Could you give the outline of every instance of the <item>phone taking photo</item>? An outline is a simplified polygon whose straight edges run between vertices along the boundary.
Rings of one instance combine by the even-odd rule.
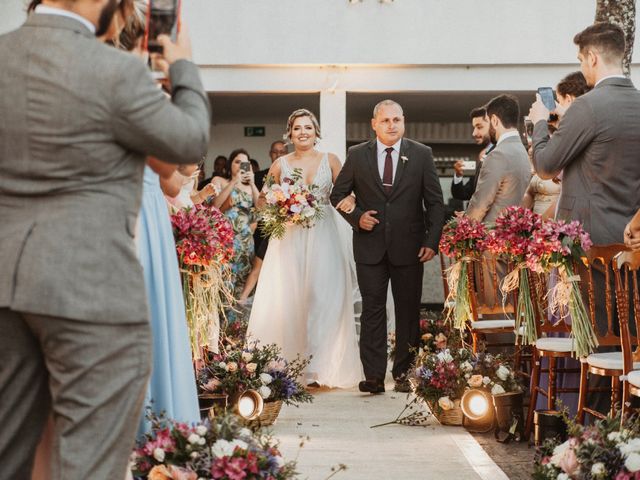
[[[543,103],[548,110],[551,111],[555,110],[556,106],[556,101],[554,92],[551,87],[541,87],[536,90],[540,96]]]
[[[147,12],[147,19],[146,42],[147,50],[151,53],[162,53],[162,46],[158,43],[157,39],[159,35],[164,34],[170,36],[171,40],[175,42],[180,29],[180,16],[181,0],[149,0]]]

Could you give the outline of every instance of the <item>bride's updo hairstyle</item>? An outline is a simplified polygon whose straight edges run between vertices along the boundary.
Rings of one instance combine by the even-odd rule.
[[[315,115],[310,111],[306,109],[298,109],[293,112],[289,117],[287,122],[287,126],[286,133],[283,138],[287,143],[291,143],[291,136],[292,132],[293,124],[297,118],[304,117],[308,117],[311,121],[314,127],[316,136],[316,141],[322,138],[321,135],[319,123]]]

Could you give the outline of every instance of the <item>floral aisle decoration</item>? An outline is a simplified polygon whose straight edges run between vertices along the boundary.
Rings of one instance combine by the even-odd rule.
[[[230,275],[229,262],[233,255],[233,231],[230,223],[217,208],[206,204],[201,204],[179,210],[170,217],[173,229],[182,281],[187,320],[189,327],[191,346],[194,359],[201,359],[204,348],[217,352],[220,323],[225,307],[233,303],[233,297],[226,284]]]
[[[465,390],[473,368],[471,361],[471,352],[464,348],[448,348],[437,352],[423,352],[418,355],[411,381],[415,395],[423,400],[436,416],[453,409],[459,409],[459,402]]]
[[[208,421],[190,426],[150,412],[148,415],[152,425],[151,432],[138,442],[132,456],[132,472],[135,480],[235,480],[239,479],[254,480],[287,480],[297,478],[296,462],[286,462],[279,451],[277,442],[270,436],[252,432],[241,424],[236,416],[230,415],[215,418],[212,423]]]
[[[510,262],[514,265],[513,270],[507,274],[501,282],[500,289],[503,295],[503,305],[506,301],[507,295],[518,288],[515,321],[515,331],[523,333],[516,336],[516,342],[522,341],[526,345],[534,345],[537,338],[536,329],[536,313],[531,296],[530,285],[530,272],[526,261],[529,244],[536,231],[541,227],[541,217],[529,209],[518,206],[512,206],[503,210],[495,220],[495,224],[489,233],[486,243],[487,250],[497,257]]]
[[[587,428],[567,420],[570,439],[561,444],[556,440],[547,440],[537,451],[532,478],[536,480],[562,480],[579,479],[606,480],[610,479],[621,480],[640,479],[640,422],[637,416],[627,420],[621,428],[619,417],[600,420]]]
[[[553,268],[558,268],[558,281],[549,294],[549,310],[560,318],[571,317],[571,335],[574,340],[574,350],[577,357],[583,357],[593,353],[598,344],[596,336],[589,318],[579,286],[580,277],[574,271],[574,262],[580,262],[586,251],[590,249],[592,244],[589,234],[585,232],[579,221],[568,222],[551,220],[546,220],[535,233],[528,248],[527,263],[532,270],[541,273],[551,273]]]
[[[280,401],[288,405],[297,405],[301,403],[312,402],[313,397],[300,382],[304,371],[311,360],[298,355],[294,360],[289,361],[282,357],[280,348],[275,344],[260,346],[255,342],[244,348],[238,348],[234,347],[221,349],[219,353],[213,354],[207,363],[198,373],[198,385],[203,392],[226,395],[231,397],[250,389],[258,391],[266,403]]]
[[[495,355],[488,353],[478,353],[471,358],[472,370],[471,374],[467,379],[467,385],[472,388],[484,388],[490,391],[491,395],[499,395],[507,393],[515,393],[523,391],[520,383],[516,378],[512,364],[503,355]]]
[[[462,337],[460,331],[453,328],[451,322],[447,322],[441,312],[429,311],[422,311],[420,321],[420,348],[425,351],[432,352],[436,352],[452,346],[459,346],[463,345]]]
[[[296,168],[290,177],[284,177],[280,184],[275,183],[273,177],[268,177],[266,182],[267,190],[265,197],[266,203],[259,211],[259,215],[262,222],[262,231],[266,236],[280,239],[285,235],[287,225],[299,225],[306,228],[310,228],[323,216],[323,208],[318,199],[317,194],[318,187],[314,184],[305,186],[301,169]]]
[[[445,272],[449,289],[449,294],[444,304],[452,303],[454,307],[447,310],[447,319],[453,322],[454,327],[460,330],[464,329],[467,321],[471,320],[472,316],[469,279],[468,272],[472,261],[476,261],[482,253],[487,228],[481,223],[469,217],[459,214],[450,220],[444,227],[439,246],[440,251],[446,256],[455,261]]]

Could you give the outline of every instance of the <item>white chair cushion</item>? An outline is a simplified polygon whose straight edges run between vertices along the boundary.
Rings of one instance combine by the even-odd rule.
[[[603,353],[596,353],[592,354],[587,357],[587,363],[591,366],[597,367],[598,368],[623,370],[623,358],[621,352],[605,352]],[[640,362],[634,362],[633,365],[634,370],[636,369],[640,369]]]
[[[627,376],[627,381],[632,385],[636,387],[640,387],[640,370],[632,370]]]
[[[515,329],[515,320],[483,320],[481,321],[475,321],[471,322],[471,328],[476,330],[501,328],[508,329],[508,328]]]
[[[536,340],[536,348],[539,350],[543,350],[557,352],[571,352],[573,349],[573,339],[565,337],[543,337]]]

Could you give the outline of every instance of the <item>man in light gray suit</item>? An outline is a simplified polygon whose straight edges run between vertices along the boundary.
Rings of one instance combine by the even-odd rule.
[[[592,91],[576,99],[563,116],[559,128],[550,139],[546,125],[549,112],[540,100],[533,104],[529,116],[534,123],[533,142],[533,161],[537,174],[544,179],[554,178],[562,171],[562,191],[558,202],[557,219],[580,220],[595,244],[622,243],[624,227],[640,206],[640,94],[631,81],[622,75],[622,62],[625,46],[624,35],[620,27],[606,23],[598,23],[589,27],[574,37],[574,42],[579,48],[578,56],[587,84],[594,87]]]
[[[142,272],[135,253],[133,236],[140,203],[145,155],[149,154],[171,163],[197,163],[207,150],[209,126],[208,102],[195,65],[189,61],[192,52],[185,36],[175,44],[163,37],[164,56],[169,64],[174,97],[168,101],[154,83],[144,64],[138,58],[102,44],[95,37],[106,32],[118,0],[44,0],[21,28],[0,37],[0,266],[0,479],[30,479],[34,453],[47,416],[52,409],[55,424],[50,477],[55,480],[123,479],[138,423],[150,368],[150,333]]]
[[[486,109],[490,123],[489,132],[492,144],[497,145],[487,156],[480,171],[476,189],[467,208],[466,214],[474,219],[485,222],[493,222],[500,212],[507,207],[521,204],[525,192],[531,177],[531,168],[527,153],[520,139],[517,128],[519,115],[519,106],[516,98],[510,95],[501,95],[488,102]]]

